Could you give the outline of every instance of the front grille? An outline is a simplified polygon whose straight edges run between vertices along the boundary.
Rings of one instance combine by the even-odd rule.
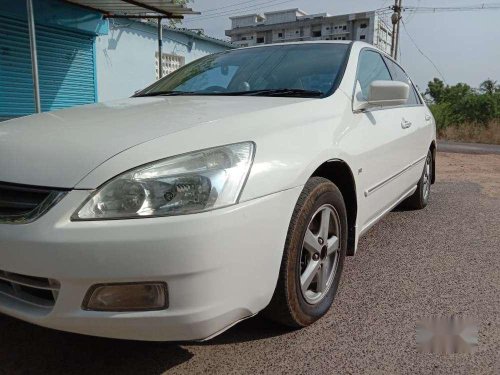
[[[0,223],[22,224],[31,222],[35,220],[46,212],[64,196],[66,190],[48,188],[44,188],[13,184],[0,182]]]
[[[0,270],[0,295],[8,296],[18,302],[26,304],[33,308],[47,310],[52,308],[56,302],[60,287],[59,282],[51,279],[45,278],[22,275],[8,272]]]

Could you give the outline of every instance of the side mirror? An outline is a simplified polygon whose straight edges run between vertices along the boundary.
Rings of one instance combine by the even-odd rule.
[[[368,98],[364,98],[362,92],[359,82],[357,82],[354,100],[354,110],[357,111],[363,110],[374,107],[389,107],[407,104],[409,96],[409,85],[405,83],[397,81],[384,81],[380,80],[378,81],[373,81],[370,86],[368,92]]]

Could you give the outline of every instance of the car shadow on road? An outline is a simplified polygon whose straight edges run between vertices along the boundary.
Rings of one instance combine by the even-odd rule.
[[[216,337],[206,342],[201,342],[189,343],[189,345],[209,345],[209,346],[230,344],[255,341],[288,334],[294,331],[293,329],[285,327],[266,319],[259,315],[257,315],[238,324]]]
[[[258,340],[285,334],[291,331],[258,317],[243,322],[217,337],[207,342],[199,343],[176,343],[146,342],[106,339],[62,332],[35,326],[0,314],[0,374],[6,374],[10,375],[32,373],[63,374],[136,374],[140,373],[155,374],[160,374],[192,359],[195,355],[184,346],[200,346],[223,345],[241,342]]]

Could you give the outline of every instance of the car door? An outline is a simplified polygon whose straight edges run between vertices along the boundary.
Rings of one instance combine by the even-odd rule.
[[[407,184],[416,184],[420,178],[423,170],[424,160],[427,154],[429,147],[429,129],[432,125],[431,118],[414,85],[409,77],[403,69],[394,61],[388,57],[384,56],[387,65],[392,76],[393,80],[403,82],[410,86],[410,92],[408,102],[403,106],[404,110],[402,122],[403,134],[402,141],[407,152],[409,169],[406,173]]]
[[[360,160],[357,172],[358,176],[358,183],[363,192],[362,197],[365,201],[359,207],[366,212],[360,212],[362,231],[366,229],[388,210],[410,190],[405,174],[411,159],[407,149],[408,145],[404,138],[407,133],[405,121],[410,121],[406,118],[407,113],[404,107],[378,107],[359,111],[354,111],[353,116],[354,121],[352,135],[352,141],[357,143],[358,160]],[[393,80],[390,72],[381,54],[373,49],[365,48],[360,52],[355,85],[360,89],[363,96],[367,98],[370,85],[375,80]]]

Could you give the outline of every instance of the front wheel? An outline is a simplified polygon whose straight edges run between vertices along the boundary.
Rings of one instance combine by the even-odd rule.
[[[344,201],[341,192],[333,183],[326,179],[318,177],[313,177],[306,184],[301,194],[294,210],[288,232],[277,286],[270,304],[264,312],[270,319],[295,328],[303,327],[311,324],[323,316],[331,306],[337,290],[343,267],[347,245],[347,215]]]

